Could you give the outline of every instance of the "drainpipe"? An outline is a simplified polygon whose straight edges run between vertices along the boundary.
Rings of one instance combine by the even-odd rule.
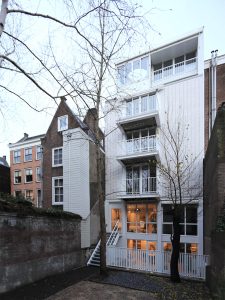
[[[218,49],[211,52],[211,64],[210,69],[211,77],[210,94],[211,98],[210,105],[210,114],[209,118],[210,126],[210,131],[209,136],[212,130],[216,115],[216,77],[217,56]]]

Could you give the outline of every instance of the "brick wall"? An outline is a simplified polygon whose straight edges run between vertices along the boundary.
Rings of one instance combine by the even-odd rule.
[[[215,230],[217,217],[221,214],[225,199],[225,180],[224,182],[225,174],[225,108],[222,109],[220,108],[217,113],[217,114],[214,126],[208,146],[204,161],[204,224],[204,248],[205,254],[211,254],[211,232]]]
[[[69,220],[53,217],[19,216],[13,213],[1,213],[0,214],[0,293],[2,293],[28,283],[36,281],[47,276],[61,272],[84,265],[85,261],[84,254],[81,250],[80,225],[80,219],[75,219]]]
[[[209,105],[211,93],[209,89],[210,87],[210,71],[209,69],[205,69],[205,74],[204,72],[205,80],[204,78],[205,84],[205,92],[204,90],[205,96],[205,150],[207,149],[209,132]],[[217,87],[216,91],[217,95],[217,109],[221,104],[221,103],[225,101],[225,64],[222,64],[217,66],[217,70],[216,74],[217,78]]]
[[[37,160],[36,157],[36,146],[32,146],[32,161],[29,161],[25,162],[24,159],[24,149],[27,148],[23,146],[20,150],[21,150],[21,162],[19,163],[14,163],[13,159],[13,155],[14,151],[10,151],[10,159],[11,187],[11,194],[15,196],[15,191],[21,191],[24,196],[25,196],[26,192],[26,190],[32,190],[33,192],[33,202],[36,207],[37,205],[37,190],[42,188],[41,187],[41,182],[37,182],[36,177],[36,169],[37,167],[41,167],[41,160]],[[32,169],[33,179],[33,181],[28,183],[25,182],[25,169]],[[15,184],[14,181],[14,172],[17,170],[21,170],[22,180],[21,184]],[[30,147],[29,145],[26,147]]]
[[[10,194],[10,168],[2,165],[0,165],[0,192],[6,193]]]
[[[63,167],[52,167],[52,148],[63,147],[63,141],[62,132],[58,132],[58,117],[65,115],[68,115],[68,128],[77,128],[78,125],[71,111],[63,99],[59,105],[44,139],[42,139],[43,155],[43,206],[46,208],[52,206],[52,177],[63,176]]]

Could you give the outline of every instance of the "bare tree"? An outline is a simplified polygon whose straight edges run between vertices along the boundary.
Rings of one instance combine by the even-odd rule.
[[[189,138],[189,126],[180,121],[178,121],[179,117],[170,119],[167,114],[165,124],[161,126],[159,133],[160,146],[160,161],[151,161],[150,164],[154,164],[158,167],[162,199],[169,201],[172,205],[172,210],[166,213],[172,214],[173,224],[173,230],[171,235],[172,251],[170,266],[171,276],[171,280],[174,282],[180,282],[178,266],[180,250],[180,237],[181,235],[180,226],[182,215],[182,210],[184,206],[198,201],[202,196],[202,173],[201,162],[198,155],[194,157],[191,153],[191,145]]]
[[[42,12],[24,10],[15,0],[2,0],[0,19],[1,52],[0,57],[0,69],[24,78],[44,95],[55,101],[58,97],[66,96],[71,98],[77,106],[77,111],[81,114],[84,109],[95,107],[97,112],[94,116],[96,121],[95,128],[98,183],[98,197],[100,210],[101,242],[101,264],[100,268],[102,273],[106,273],[106,235],[104,205],[104,190],[103,159],[101,142],[103,137],[100,128],[100,124],[105,115],[103,111],[105,100],[109,98],[114,98],[117,92],[115,78],[115,62],[125,50],[129,53],[129,46],[136,37],[141,45],[140,38],[145,36],[144,32],[151,29],[148,22],[144,22],[144,18],[138,14],[139,5],[123,0],[112,1],[108,0],[90,0],[79,4],[69,0],[63,0],[63,7],[67,9],[67,18],[61,19]],[[14,30],[10,30],[10,17],[14,15],[24,20],[25,18],[42,20],[42,22],[54,23],[58,26],[56,31],[63,27],[63,34],[67,39],[71,55],[66,62],[62,62],[61,55],[56,50],[58,45],[50,35],[47,55],[41,55],[26,41]],[[16,96],[33,108],[39,111],[34,105],[13,87],[1,84],[1,88],[12,95]],[[33,64],[29,65],[25,59],[26,55],[30,56]],[[64,45],[61,46],[64,51]],[[114,105],[111,109],[115,109]]]

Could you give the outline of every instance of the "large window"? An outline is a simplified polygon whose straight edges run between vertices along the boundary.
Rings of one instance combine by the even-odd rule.
[[[21,171],[20,170],[16,170],[15,172],[14,170],[14,183],[16,184],[20,184],[22,182]]]
[[[60,166],[62,166],[62,148],[56,148],[52,150],[52,163],[53,167]]]
[[[29,183],[33,181],[33,178],[32,169],[25,169],[25,183]]]
[[[37,205],[39,208],[43,206],[42,199],[41,190],[39,189],[37,189]]]
[[[42,168],[38,167],[36,169],[36,181],[39,182],[41,181],[41,169]]]
[[[153,233],[157,233],[157,209],[156,204],[128,204],[127,207],[127,231],[130,232],[144,233],[148,233],[152,234]]]
[[[197,235],[197,209],[197,205],[189,205],[185,206],[183,205],[180,209],[180,229],[181,235]],[[173,222],[172,209],[172,205],[163,205],[163,234],[172,234],[173,226],[172,227]]]
[[[147,56],[139,58],[128,62],[118,67],[118,75],[119,83],[122,84],[126,84],[137,81],[142,80],[148,77],[149,71],[148,73],[149,67],[149,57]]]
[[[15,150],[13,153],[13,159],[14,163],[20,163],[21,161],[21,150]]]
[[[27,147],[24,151],[24,159],[25,163],[27,161],[32,161],[32,147],[28,148]]]
[[[118,223],[119,231],[121,231],[121,221],[122,217],[121,213],[121,209],[117,208],[112,208],[111,213],[111,230],[113,230],[118,220],[119,220],[119,225]]]
[[[52,200],[53,204],[58,205],[62,204],[63,202],[63,178],[61,177],[53,177],[52,180]]]
[[[42,147],[43,146],[39,145],[37,146],[36,147],[36,159],[39,160],[42,158]]]
[[[25,196],[27,200],[32,201],[33,199],[33,190],[26,190],[25,192]]]
[[[183,253],[188,253],[197,254],[198,252],[198,244],[194,243],[180,243],[180,252]],[[163,245],[163,250],[166,251],[172,251],[172,244],[169,242],[164,242]]]
[[[129,249],[142,250],[146,250],[153,251],[157,250],[157,242],[153,241],[140,240],[128,239],[127,242],[127,248]]]
[[[65,116],[58,117],[58,130],[59,132],[65,130],[69,129],[68,128],[68,115],[63,115]]]
[[[148,94],[140,97],[136,97],[125,101],[126,108],[126,117],[133,116],[140,114],[144,114],[148,112],[156,110],[156,96],[155,94],[151,95]]]

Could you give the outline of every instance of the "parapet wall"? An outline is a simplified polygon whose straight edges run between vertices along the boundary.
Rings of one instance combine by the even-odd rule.
[[[15,213],[10,213],[0,212],[0,293],[3,293],[19,286],[33,282],[45,277],[51,275],[69,270],[73,268],[85,265],[85,256],[81,248],[80,219],[65,219],[57,217],[39,216],[19,216]]]

